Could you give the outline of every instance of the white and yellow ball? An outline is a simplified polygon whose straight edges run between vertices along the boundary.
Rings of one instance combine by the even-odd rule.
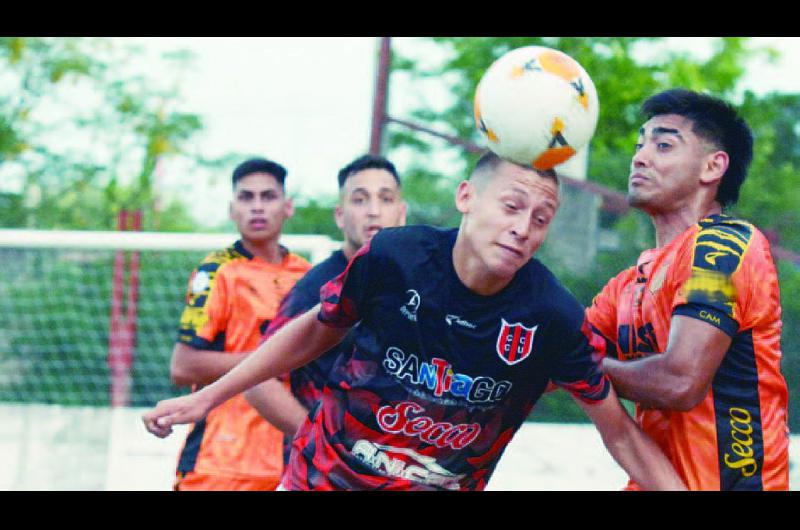
[[[474,107],[476,125],[487,140],[488,147],[500,157],[539,169],[550,169],[567,161],[591,140],[597,124],[599,110],[597,93],[592,80],[580,64],[565,53],[547,47],[529,46],[509,51],[494,62],[485,72],[476,89]]]

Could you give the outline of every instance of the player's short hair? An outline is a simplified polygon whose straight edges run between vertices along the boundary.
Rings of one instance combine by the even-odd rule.
[[[262,158],[251,158],[239,164],[234,170],[232,174],[232,185],[235,187],[238,181],[251,174],[258,173],[266,173],[273,176],[282,188],[284,188],[284,183],[288,172],[283,166],[273,161]]]
[[[470,181],[474,181],[475,185],[482,186],[487,179],[480,178],[481,176],[493,174],[495,169],[502,163],[508,163],[518,165],[522,167],[536,171],[541,177],[552,179],[560,190],[560,184],[556,169],[540,170],[528,166],[524,166],[503,158],[491,151],[487,150],[478,160],[470,176]]]
[[[340,191],[343,188],[346,181],[349,177],[361,171],[368,169],[380,169],[388,171],[393,177],[400,188],[401,181],[399,176],[393,163],[384,157],[377,155],[366,154],[357,158],[342,168],[338,173],[338,183]]]
[[[675,114],[692,121],[694,133],[717,148],[726,152],[729,158],[729,165],[722,178],[715,198],[724,207],[734,204],[738,201],[740,189],[746,177],[753,155],[753,135],[749,126],[732,105],[716,97],[684,89],[670,89],[652,96],[642,104],[641,112],[647,121],[657,115]]]

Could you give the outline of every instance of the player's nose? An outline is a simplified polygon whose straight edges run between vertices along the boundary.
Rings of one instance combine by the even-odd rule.
[[[647,146],[643,146],[637,149],[632,158],[631,162],[631,166],[635,168],[648,167],[650,160],[650,154]]]
[[[376,217],[380,215],[380,201],[376,199],[370,199],[367,204],[367,213],[371,216]]]

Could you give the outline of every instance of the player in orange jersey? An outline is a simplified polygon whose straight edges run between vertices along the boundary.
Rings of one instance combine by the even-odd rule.
[[[367,154],[354,159],[338,172],[340,200],[334,211],[335,220],[342,233],[344,241],[342,247],[312,269],[296,284],[281,303],[278,313],[269,326],[262,340],[273,334],[291,320],[316,306],[320,300],[320,291],[324,284],[341,274],[357,251],[381,229],[405,224],[407,205],[402,199],[401,182],[394,164],[384,157]],[[321,401],[328,374],[336,364],[339,355],[352,350],[354,337],[351,333],[347,338],[313,362],[285,375],[289,388],[277,385],[271,380],[254,387],[244,393],[249,402],[266,419],[282,429],[285,435],[287,459],[292,439],[310,411]]]
[[[278,243],[284,221],[293,214],[293,206],[284,189],[286,170],[277,163],[262,159],[251,159],[239,165],[232,175],[234,197],[230,205],[230,214],[242,237],[231,246],[209,255],[193,273],[189,282],[186,306],[181,317],[179,335],[172,355],[171,376],[176,385],[193,385],[194,390],[216,380],[236,365],[258,346],[261,335],[276,314],[281,300],[311,266],[305,259],[290,252]],[[260,417],[240,394],[213,409],[203,420],[193,425],[179,456],[175,490],[275,490],[283,469],[282,449],[283,433]]]
[[[637,421],[664,450],[690,490],[788,490],[787,386],[780,370],[781,311],[777,276],[766,237],[750,223],[722,213],[723,208],[735,203],[752,157],[753,136],[748,126],[729,104],[712,97],[677,88],[655,95],[643,103],[642,112],[647,121],[640,130],[629,178],[628,203],[650,215],[655,228],[657,247],[643,252],[636,265],[620,273],[605,286],[586,313],[591,324],[606,338],[617,359],[606,357],[602,365],[620,395],[637,402]]]

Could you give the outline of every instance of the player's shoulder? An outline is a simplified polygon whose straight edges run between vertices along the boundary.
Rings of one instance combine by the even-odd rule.
[[[702,236],[708,238],[712,238],[716,237],[722,240],[728,239],[732,237],[739,241],[746,244],[754,237],[758,237],[763,235],[753,224],[743,219],[724,214],[717,214],[702,219],[697,223],[698,227],[698,236]]]
[[[400,242],[412,243],[413,242],[437,242],[444,236],[455,229],[442,228],[426,225],[409,225],[407,226],[389,227],[381,229],[373,238],[372,242],[378,242],[385,245]]]
[[[281,245],[282,250],[286,255],[281,266],[281,268],[288,272],[298,272],[303,273],[308,271],[313,267],[307,259],[300,255],[290,251]]]
[[[698,222],[696,229],[696,235],[692,241],[692,266],[696,268],[731,273],[738,269],[748,252],[754,241],[766,241],[763,235],[751,222],[728,215],[718,214],[703,219]]]
[[[525,294],[532,306],[545,306],[545,311],[556,317],[560,316],[572,320],[583,316],[583,308],[571,291],[555,276],[553,272],[537,259],[533,257],[527,265],[520,270],[526,276],[519,285],[529,293]]]
[[[635,281],[637,276],[637,265],[632,265],[622,270],[614,276],[609,279],[604,286],[600,293],[610,293],[612,292],[616,294],[629,284]]]
[[[400,257],[407,257],[411,255],[422,255],[438,251],[444,243],[455,241],[456,229],[451,229],[422,225],[411,225],[409,226],[382,228],[371,240],[370,252],[383,256]]]
[[[316,296],[318,297],[319,288],[326,283],[343,272],[347,265],[348,261],[341,249],[335,251],[327,258],[314,266],[299,280],[295,286],[297,290],[309,289],[316,292]]]
[[[248,258],[235,243],[227,247],[213,251],[208,254],[203,258],[198,266],[198,271],[204,271],[209,273],[216,272],[222,267],[238,260],[244,260]]]

